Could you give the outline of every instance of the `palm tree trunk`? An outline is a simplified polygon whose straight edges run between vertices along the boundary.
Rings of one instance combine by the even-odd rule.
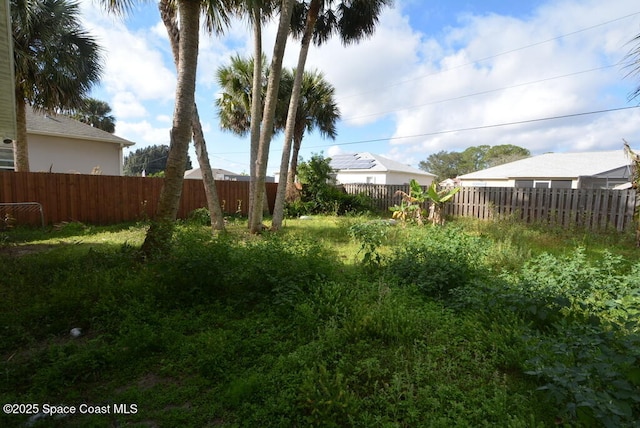
[[[164,182],[160,195],[155,218],[147,232],[142,248],[143,253],[148,257],[156,253],[164,253],[168,250],[173,233],[174,225],[181,197],[188,149],[192,131],[191,126],[195,101],[195,88],[198,48],[200,3],[189,0],[178,0],[180,43],[173,125],[170,134],[170,147],[166,165]]]
[[[631,164],[630,166],[631,172],[629,179],[635,192],[635,202],[633,216],[636,232],[636,246],[640,248],[640,154],[636,154],[631,148],[627,141],[623,139],[624,143],[624,149],[627,156],[630,160]]]
[[[13,142],[14,158],[14,170],[18,172],[29,172],[30,168],[29,167],[28,142],[27,135],[26,112],[27,106],[22,96],[18,93],[16,95],[16,111],[17,133],[17,140]]]
[[[320,0],[312,0],[310,4],[301,45],[288,111],[282,155],[279,174],[279,180],[274,209],[272,224],[272,230],[276,230],[281,229],[284,215],[284,207],[287,183],[287,178],[291,153],[291,146],[295,130],[297,110],[300,98],[304,69],[310,46],[311,39],[320,9],[321,4]]]
[[[251,224],[251,216],[253,215],[252,204],[256,188],[257,179],[256,168],[256,164],[260,139],[260,125],[262,117],[262,67],[262,34],[261,29],[262,19],[260,6],[254,4],[252,8],[252,17],[254,28],[254,66],[253,71],[251,115],[250,142],[250,178],[249,201],[249,207],[248,205],[250,219],[248,223],[249,229]]]
[[[255,233],[262,232],[262,222],[263,214],[261,209],[265,199],[265,192],[259,191],[265,187],[266,174],[270,143],[273,132],[273,127],[283,60],[288,35],[294,0],[282,0],[278,30],[276,38],[268,82],[267,91],[260,133],[260,142],[256,162],[256,184],[251,204],[252,212],[250,219],[250,232]]]
[[[204,135],[196,104],[194,102],[192,124],[192,131],[195,150],[198,161],[202,174],[204,188],[211,220],[212,231],[220,230],[224,230],[224,219],[217,192],[215,181],[207,151]],[[180,36],[179,29],[177,25],[175,9],[167,0],[161,0],[159,3],[160,14],[168,34],[176,67],[178,66],[180,55],[179,46]]]
[[[288,202],[292,202],[296,200],[300,197],[300,193],[295,185],[295,180],[297,173],[297,168],[300,148],[301,148],[302,139],[304,131],[303,127],[301,133],[296,129],[296,135],[294,135],[293,148],[291,157],[291,161],[287,177],[285,201]]]
[[[193,137],[196,155],[200,166],[211,222],[212,231],[221,231],[225,229],[224,222],[224,218],[219,200],[215,183],[215,178],[213,174],[208,155],[203,132],[196,104],[194,102],[194,112],[192,120],[192,127]]]

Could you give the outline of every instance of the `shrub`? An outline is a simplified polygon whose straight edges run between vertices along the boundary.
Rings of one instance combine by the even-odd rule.
[[[359,253],[363,253],[363,263],[371,267],[375,266],[379,266],[382,260],[381,256],[377,250],[386,241],[388,230],[390,226],[389,222],[377,220],[359,223],[352,225],[348,230],[349,235],[354,239],[360,243],[360,248]]]
[[[455,227],[440,228],[431,226],[417,233],[396,253],[391,258],[388,265],[388,271],[391,276],[402,283],[415,285],[428,295],[436,297],[442,297],[446,295],[453,289],[467,285],[475,281],[482,273],[482,261],[486,248],[482,241],[478,238],[470,236]]]
[[[188,218],[189,221],[199,225],[206,226],[211,226],[211,219],[210,214],[208,209],[204,207],[200,208],[196,209],[189,213]]]
[[[524,364],[528,374],[536,376],[543,385],[539,389],[558,405],[562,422],[576,423],[580,426],[634,426],[640,415],[640,338],[637,319],[640,314],[640,264],[626,270],[624,260],[605,251],[599,260],[589,261],[583,248],[578,248],[570,255],[563,257],[543,254],[525,263],[519,273],[503,274],[501,278],[456,290],[457,301],[466,305],[472,310],[487,312],[492,317],[504,310],[510,311],[528,322],[530,329],[525,342],[525,352],[529,357]]]

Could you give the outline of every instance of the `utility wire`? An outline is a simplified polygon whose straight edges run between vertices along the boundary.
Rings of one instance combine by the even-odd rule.
[[[442,103],[452,101],[458,100],[475,96],[488,94],[501,91],[540,83],[587,73],[611,68],[623,64],[620,61],[619,63],[581,71],[553,77],[546,78],[494,89],[448,98],[415,105],[398,109],[364,115],[341,118],[342,121],[358,119],[376,116],[382,116],[388,114]]]
[[[321,148],[329,146],[339,146],[360,144],[387,141],[440,135],[444,134],[477,130],[524,124],[545,121],[599,114],[639,108],[640,106],[627,106],[629,107],[624,107],[601,110],[588,112],[584,112],[564,115],[510,122],[497,124],[447,130],[433,132],[413,135],[364,140],[342,143],[338,143],[314,146],[309,146],[306,148]]]
[[[636,12],[624,16],[600,23],[568,33],[545,40],[505,51],[495,54],[442,70],[405,80],[389,84],[381,89],[375,89],[343,96],[339,98],[344,99],[388,89],[392,87],[412,82],[465,67],[472,65],[491,59],[551,42],[567,37],[571,36],[597,28],[638,15],[640,15],[640,12]]]
[[[336,143],[330,142],[326,144],[313,146],[304,146],[309,149],[314,148],[324,148],[330,146],[340,146],[353,145],[386,141],[404,139],[432,136],[452,133],[486,129],[545,121],[592,115],[633,109],[640,108],[640,105],[636,106],[631,106],[577,113],[541,118],[487,125],[472,127],[438,131],[407,136],[389,137],[341,143]],[[222,152],[211,154],[216,156],[226,154],[244,154],[249,153],[246,151],[240,151],[236,152]],[[276,152],[281,151],[281,149],[273,149],[272,151]]]

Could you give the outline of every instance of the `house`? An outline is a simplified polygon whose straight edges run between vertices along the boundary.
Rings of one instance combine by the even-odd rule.
[[[75,173],[87,174],[98,173],[105,175],[123,175],[123,149],[135,143],[63,115],[55,115],[37,112],[27,107],[27,130],[30,170],[36,172]],[[10,145],[3,145],[4,150],[0,154],[0,169],[13,169],[13,158]],[[7,155],[8,150],[12,155]]]
[[[250,177],[246,175],[237,174],[228,170],[212,168],[212,171],[214,176],[214,180],[229,181],[250,181]],[[194,168],[186,171],[184,177],[186,179],[202,179],[202,174],[200,168]],[[265,180],[267,182],[274,182],[274,178],[267,176]]]
[[[9,12],[9,2],[4,1],[0,1],[0,34],[0,136],[3,142],[16,139],[15,87],[14,70],[14,61],[12,45],[13,38],[11,28],[11,22],[7,17],[11,16]],[[5,145],[0,142],[0,164],[3,154],[1,148]]]
[[[626,156],[624,150],[572,153],[548,153],[523,159],[471,173],[458,177],[461,186],[484,187],[520,187],[589,189],[594,188],[612,188],[629,181],[630,171],[630,161]]]
[[[381,184],[407,184],[414,178],[420,185],[427,186],[431,185],[436,176],[428,172],[417,169],[405,164],[374,154],[367,152],[359,152],[361,153],[335,155],[331,157],[330,165],[336,172],[336,179],[339,184],[356,183]]]

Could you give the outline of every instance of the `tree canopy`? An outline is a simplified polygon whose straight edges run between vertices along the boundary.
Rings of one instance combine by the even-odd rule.
[[[70,112],[71,117],[94,127],[110,133],[115,133],[115,117],[110,114],[112,110],[108,103],[94,98],[87,98],[83,101],[82,105]]]
[[[492,146],[487,145],[475,146],[470,147],[461,152],[455,152],[441,151],[430,155],[427,160],[419,162],[419,168],[432,173],[436,175],[439,181],[465,174],[529,157],[531,154],[529,150],[515,145],[508,144]]]
[[[169,150],[169,146],[165,145],[154,145],[139,149],[125,157],[124,162],[124,174],[130,176],[141,175],[143,170],[148,175],[154,175],[165,171]],[[192,165],[189,157],[187,154],[187,162],[186,169],[191,169]]]
[[[12,0],[10,5],[14,56],[16,105],[17,139],[15,143],[15,171],[29,171],[29,163],[26,121],[26,109],[28,105],[40,110],[65,110],[80,107],[83,103],[86,95],[99,79],[102,68],[100,49],[95,38],[86,31],[81,24],[79,4],[73,1],[63,0],[46,0],[38,1]]]

